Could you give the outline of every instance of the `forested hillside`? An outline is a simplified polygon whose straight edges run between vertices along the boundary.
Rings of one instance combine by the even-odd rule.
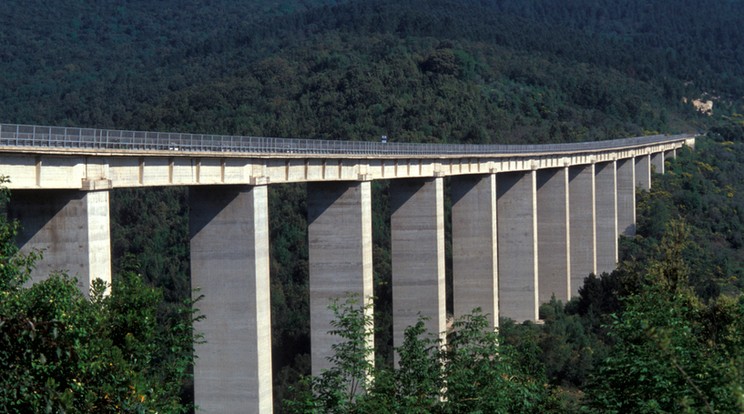
[[[351,140],[378,140],[381,134],[400,142],[533,143],[595,140],[658,133],[713,131],[696,153],[684,154],[639,208],[639,238],[623,241],[630,267],[610,278],[590,280],[578,304],[546,308],[546,326],[514,327],[505,322],[503,335],[517,347],[541,346],[546,382],[568,389],[585,389],[591,372],[616,341],[607,339],[601,325],[611,323],[610,314],[622,311],[616,296],[641,294],[625,285],[650,264],[664,261],[652,255],[670,218],[686,221],[692,242],[687,251],[690,287],[706,302],[723,293],[736,296],[742,288],[741,194],[744,93],[744,8],[735,0],[624,1],[594,0],[366,0],[211,0],[161,0],[65,0],[58,2],[6,0],[0,8],[0,122]],[[137,270],[147,282],[164,289],[165,302],[157,313],[164,320],[178,316],[180,300],[188,295],[188,192],[181,188],[145,190],[117,190],[112,193],[112,234],[116,274]],[[286,397],[286,387],[308,372],[307,238],[304,185],[270,186],[272,306],[276,400]],[[381,366],[388,366],[392,357],[389,308],[389,219],[386,182],[374,183],[374,255]],[[713,115],[698,113],[690,102],[695,99],[713,100]]]
[[[322,137],[337,139],[371,139],[384,133],[397,140],[501,142],[585,140],[639,134],[645,131],[688,130],[697,126],[681,98],[720,97],[715,104],[730,112],[731,100],[742,96],[742,38],[734,23],[741,20],[741,8],[730,2],[665,2],[652,7],[639,0],[621,6],[579,0],[543,2],[499,1],[470,2],[413,0],[400,2],[378,0],[324,5],[320,2],[284,2],[273,7],[260,2],[139,2],[68,2],[55,8],[44,3],[9,1],[0,12],[3,72],[0,82],[1,121],[283,136]]]

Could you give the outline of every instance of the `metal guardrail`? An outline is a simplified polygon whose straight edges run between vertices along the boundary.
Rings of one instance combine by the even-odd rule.
[[[692,134],[646,136],[613,140],[559,144],[531,145],[502,145],[386,143],[379,142],[301,139],[157,132],[98,129],[7,124],[0,124],[0,147],[25,147],[112,150],[128,150],[190,152],[220,152],[254,154],[284,154],[288,153],[307,154],[390,155],[419,155],[492,154],[555,153],[627,148],[692,138]]]

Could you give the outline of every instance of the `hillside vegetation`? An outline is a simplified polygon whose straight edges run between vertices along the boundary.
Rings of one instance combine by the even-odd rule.
[[[502,341],[526,350],[539,348],[545,382],[559,390],[588,390],[593,409],[628,410],[599,399],[609,391],[591,387],[592,375],[612,375],[612,368],[597,368],[636,327],[633,319],[623,319],[624,302],[638,315],[659,316],[639,307],[642,297],[695,309],[696,315],[677,314],[679,324],[690,322],[692,332],[707,321],[699,315],[715,311],[718,296],[737,297],[742,289],[742,153],[744,114],[744,7],[731,0],[615,1],[603,0],[389,0],[163,1],[68,0],[52,3],[35,0],[5,0],[0,10],[0,122],[150,130],[375,141],[383,134],[398,142],[534,143],[584,141],[659,133],[711,131],[695,152],[683,153],[664,178],[655,177],[653,193],[640,196],[638,237],[623,242],[627,264],[611,276],[589,279],[578,302],[544,307],[545,326],[503,324]],[[184,188],[115,190],[111,197],[112,238],[116,279],[135,268],[147,282],[165,290],[157,315],[163,321],[187,321],[179,305],[189,295],[188,232],[188,192]],[[285,389],[309,371],[306,208],[304,185],[270,186],[271,271],[275,393],[277,403],[288,396]],[[373,184],[375,285],[380,367],[391,367],[389,218],[386,182]],[[658,249],[671,220],[685,222],[685,275],[681,299],[662,297],[639,281],[667,263]],[[705,407],[709,401],[693,390],[672,399],[695,401],[689,405],[663,405],[670,411]],[[689,102],[694,99],[713,100],[713,116],[698,113]],[[736,315],[737,310],[726,301],[720,314]],[[667,347],[649,359],[669,360]],[[709,375],[708,367],[729,369],[713,363],[694,375]],[[707,383],[712,391],[731,385]],[[684,358],[711,361],[695,353]],[[678,340],[651,336],[667,344]],[[554,399],[539,407],[554,407]],[[720,329],[733,329],[722,320]]]
[[[0,119],[6,122],[79,125],[118,128],[369,140],[384,134],[401,141],[538,142],[588,140],[661,131],[691,130],[698,124],[682,97],[717,96],[716,110],[731,111],[732,100],[742,97],[742,35],[734,23],[744,17],[734,2],[666,2],[652,6],[638,0],[621,6],[580,0],[540,2],[524,1],[349,1],[327,6],[322,2],[284,3],[273,8],[261,2],[157,2],[66,2],[65,7],[51,7],[42,2],[10,0],[0,13],[2,52],[2,78],[0,82]]]

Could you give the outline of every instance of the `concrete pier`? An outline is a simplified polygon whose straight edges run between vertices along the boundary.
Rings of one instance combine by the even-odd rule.
[[[570,239],[569,224],[570,220],[569,207],[568,167],[537,171],[537,207],[539,267],[539,302],[544,303],[549,302],[552,296],[565,303],[572,296],[569,288],[570,280]]]
[[[664,168],[665,158],[665,154],[662,150],[662,152],[657,152],[650,155],[651,171],[660,174],[665,174]]]
[[[332,299],[341,299],[350,294],[357,295],[360,303],[371,304],[373,292],[371,185],[369,181],[341,182],[309,183],[307,200],[308,216],[311,347],[312,375],[319,375],[322,371],[332,367],[328,360],[333,354],[332,346],[340,341],[339,337],[329,334],[335,314],[328,307]],[[374,336],[371,330],[366,342],[370,348],[374,348]],[[371,305],[368,310],[370,317],[373,310]]]
[[[596,234],[596,249],[597,273],[610,272],[616,268],[618,257],[618,241],[617,188],[616,162],[599,163],[595,165]]]
[[[635,157],[635,173],[636,187],[642,190],[650,190],[651,186],[651,155],[642,155]]]
[[[676,159],[676,149],[670,149],[672,150],[668,150],[664,151],[664,161],[666,162],[668,160]]]
[[[22,227],[16,239],[23,253],[39,250],[43,256],[31,273],[31,283],[46,279],[52,272],[65,272],[77,278],[78,285],[84,294],[88,295],[92,280],[99,278],[111,284],[111,259],[109,205],[109,191],[48,190],[44,191],[17,190],[12,193],[9,214],[11,218],[18,219]]]
[[[409,326],[416,324],[420,315],[429,319],[425,321],[427,332],[439,336],[446,330],[446,315],[443,186],[443,179],[439,177],[428,179],[393,180],[390,186],[391,206],[391,237],[393,316],[393,338],[394,346],[400,346],[403,341],[404,330]]]
[[[497,173],[497,201],[499,288],[500,315],[518,321],[537,320],[539,308],[538,281],[538,259],[536,171]]]
[[[499,308],[498,295],[497,207],[496,200],[496,174],[482,175],[452,177],[452,240],[454,316],[457,318],[470,313],[476,308],[480,308],[489,317],[489,327],[498,327]]]
[[[576,295],[584,280],[590,273],[596,273],[596,228],[595,199],[595,179],[594,164],[588,164],[569,168],[570,210],[571,279],[570,286],[571,294]]]
[[[271,327],[270,302],[269,261],[268,204],[266,186],[204,186],[190,188],[191,278],[195,296],[204,295],[198,306],[205,319],[194,324],[195,331],[203,333],[206,343],[197,345],[194,372],[195,404],[205,413],[272,413]]]
[[[635,235],[636,219],[635,204],[636,194],[635,161],[632,157],[628,159],[618,160],[616,164],[617,194],[617,203],[618,231],[619,235],[631,236]]]

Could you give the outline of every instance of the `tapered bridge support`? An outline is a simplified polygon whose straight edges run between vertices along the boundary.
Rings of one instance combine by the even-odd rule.
[[[664,162],[669,161],[667,160],[671,161],[672,159],[676,159],[676,149],[677,148],[665,151],[664,152]]]
[[[10,218],[18,219],[22,227],[16,240],[23,253],[28,253],[38,249],[43,256],[31,273],[32,282],[44,280],[53,272],[65,272],[77,279],[78,286],[84,294],[88,295],[92,281],[97,278],[111,284],[111,255],[110,236],[109,191],[47,190],[15,190],[12,195],[9,211]]]
[[[539,304],[538,281],[538,260],[536,171],[497,173],[497,201],[499,288],[500,315],[520,322],[526,320],[537,320]]]
[[[636,185],[639,189],[647,191],[651,189],[651,171],[652,173],[651,164],[651,155],[641,155],[635,157],[635,173]]]
[[[499,307],[498,300],[498,274],[496,182],[496,174],[452,177],[452,238],[454,314],[456,318],[472,312],[475,308],[479,308],[489,318],[489,327],[498,328]]]
[[[664,167],[665,169],[665,152],[661,151],[662,152],[657,152],[650,155],[650,161],[652,172],[659,174],[664,174],[665,172]]]
[[[420,317],[426,317],[425,326],[428,333],[445,338],[442,334],[446,328],[445,263],[444,248],[444,224],[443,181],[441,177],[426,179],[409,179],[393,180],[390,187],[391,197],[391,244],[392,266],[393,326],[393,342],[395,346],[402,346],[405,328],[416,324]]]
[[[268,214],[267,186],[205,186],[190,188],[190,197],[191,275],[195,296],[204,295],[197,305],[205,319],[194,324],[195,332],[203,334],[204,343],[196,345],[196,359],[194,365],[194,403],[206,413],[272,413],[271,325],[270,304]]]
[[[596,234],[595,195],[595,168],[594,164],[571,167],[569,171],[570,203],[570,219],[571,227],[570,231],[571,261],[571,294],[576,296],[579,288],[583,285],[584,279],[592,273],[596,273]]]
[[[542,170],[537,171],[537,207],[539,267],[539,303],[549,302],[553,296],[564,303],[571,297],[570,284],[570,222],[568,172],[568,167]]]
[[[327,359],[333,355],[333,345],[340,341],[339,337],[328,332],[334,328],[330,324],[334,319],[334,313],[329,307],[332,299],[342,299],[349,294],[356,295],[361,304],[371,304],[373,289],[371,186],[369,180],[360,182],[308,183],[308,216],[310,299],[311,349],[312,374],[317,375],[333,366]],[[372,333],[366,337],[368,348],[374,349],[374,337]],[[367,309],[371,317],[372,308],[370,305]]]
[[[631,236],[635,235],[636,221],[636,214],[635,210],[636,202],[636,194],[635,161],[632,157],[628,159],[618,160],[616,164],[617,196],[618,234],[626,236]]]
[[[595,167],[596,203],[596,249],[597,273],[610,272],[616,268],[618,257],[618,220],[617,207],[618,199],[617,182],[616,161],[597,163]]]

